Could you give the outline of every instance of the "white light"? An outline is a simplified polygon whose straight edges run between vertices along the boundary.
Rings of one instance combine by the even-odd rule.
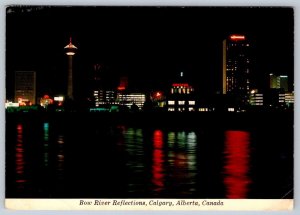
[[[62,96],[57,96],[59,97],[54,97],[54,101],[64,101],[64,97]]]

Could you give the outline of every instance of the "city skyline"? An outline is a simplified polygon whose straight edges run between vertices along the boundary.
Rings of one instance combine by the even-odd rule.
[[[289,78],[289,86],[292,87],[293,79],[293,8],[256,8],[168,7],[14,7],[7,9],[7,52],[6,56],[7,76],[7,97],[11,97],[13,93],[13,73],[18,70],[33,70],[37,72],[37,89],[38,97],[47,93],[56,94],[66,92],[67,67],[67,60],[63,49],[71,35],[78,50],[74,60],[75,68],[75,86],[81,90],[87,88],[95,64],[100,64],[104,74],[115,81],[122,76],[128,76],[129,87],[147,91],[151,88],[158,89],[169,89],[171,80],[176,79],[182,71],[199,92],[204,95],[210,95],[222,91],[222,41],[233,33],[246,35],[253,48],[254,61],[251,73],[256,79],[255,87],[259,88],[268,87],[268,74],[287,75]],[[234,18],[244,20],[242,25],[234,22]],[[223,13],[225,19],[219,20]],[[40,20],[45,25],[39,26]],[[38,16],[39,22],[35,21]]]

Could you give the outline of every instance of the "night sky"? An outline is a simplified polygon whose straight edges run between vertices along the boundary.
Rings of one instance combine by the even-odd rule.
[[[211,95],[221,90],[222,66],[222,41],[230,34],[234,33],[246,35],[253,49],[252,70],[253,79],[252,84],[258,88],[266,88],[268,84],[268,74],[288,75],[290,87],[292,89],[294,62],[293,51],[294,41],[294,20],[292,8],[258,8],[192,7],[28,7],[7,8],[6,25],[6,75],[7,98],[14,98],[14,71],[23,70],[36,71],[38,80],[37,97],[47,94],[66,93],[67,73],[67,58],[64,52],[64,47],[68,44],[70,35],[74,44],[79,48],[74,60],[75,87],[82,95],[86,94],[90,84],[94,64],[100,64],[103,75],[112,86],[116,85],[120,76],[129,76],[129,87],[134,90],[145,91],[152,89],[164,90],[169,88],[171,81],[176,79],[181,71],[198,91],[198,95]]]

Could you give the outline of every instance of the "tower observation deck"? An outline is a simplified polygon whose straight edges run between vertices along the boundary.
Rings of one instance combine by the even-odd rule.
[[[70,40],[69,44],[64,47],[66,54],[68,57],[68,83],[67,92],[67,96],[69,99],[73,99],[74,98],[73,95],[73,57],[75,54],[77,50],[77,48],[76,46],[72,44],[72,39],[70,36]]]

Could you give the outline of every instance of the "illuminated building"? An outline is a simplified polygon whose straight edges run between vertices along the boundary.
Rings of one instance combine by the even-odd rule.
[[[21,105],[32,105],[36,104],[36,72],[34,71],[16,71],[15,76],[15,101],[19,103]]]
[[[285,93],[285,103],[289,106],[293,105],[294,103],[294,92],[290,92],[292,93]]]
[[[285,90],[285,92],[288,92],[288,76],[284,75],[277,76],[271,73],[270,76],[270,88],[275,89],[279,89],[281,88]]]
[[[67,92],[67,96],[69,99],[73,99],[74,98],[73,91],[73,56],[74,56],[77,49],[77,47],[76,46],[72,44],[72,38],[70,38],[70,40],[69,44],[64,47],[64,48],[66,52],[67,57],[68,55],[68,83]]]
[[[99,105],[108,104],[115,104],[116,102],[116,92],[112,90],[95,90],[94,93],[95,102],[95,106],[98,107]]]
[[[40,105],[44,107],[44,108],[51,104],[53,104],[53,99],[51,99],[48,95],[44,95],[40,100]]]
[[[228,95],[234,98],[236,102],[235,102],[238,107],[241,107],[249,104],[250,88],[250,80],[249,76],[250,72],[250,46],[244,35],[231,35],[223,41],[223,90],[222,88],[223,93]]]
[[[133,105],[137,105],[139,108],[140,109],[142,108],[146,100],[146,95],[142,93],[119,93],[117,96],[117,100],[120,105],[125,105],[130,108]]]
[[[185,112],[192,111],[196,111],[196,103],[194,93],[194,88],[190,85],[187,83],[173,83],[170,92],[170,94],[167,99],[166,103],[167,109],[168,111]],[[182,78],[182,73],[181,76]]]
[[[264,102],[263,104],[263,94],[258,92],[258,90],[257,89],[253,89],[252,91],[251,89],[250,98],[250,105],[257,106],[263,106]]]
[[[192,86],[191,86],[187,83],[173,83],[172,86],[171,90],[171,94],[191,94],[194,90]]]

